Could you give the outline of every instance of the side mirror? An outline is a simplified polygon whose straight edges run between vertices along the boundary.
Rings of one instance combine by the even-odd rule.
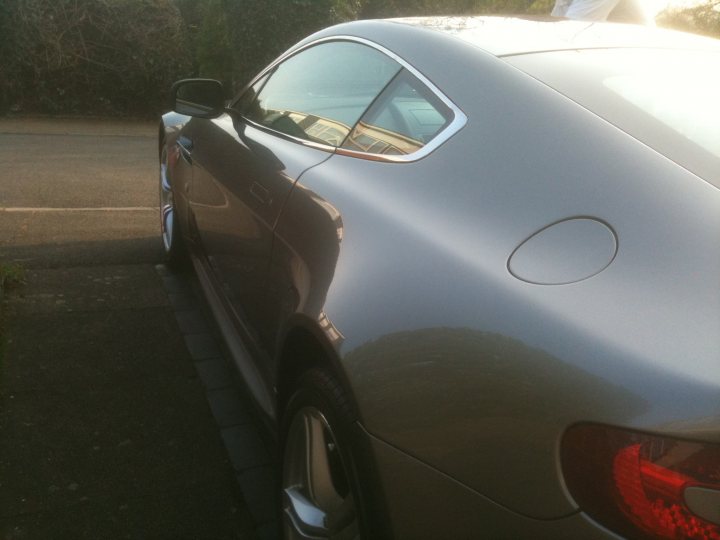
[[[223,113],[225,105],[223,86],[219,81],[211,79],[184,79],[174,83],[171,89],[172,103],[173,110],[180,114],[201,118],[214,118]]]

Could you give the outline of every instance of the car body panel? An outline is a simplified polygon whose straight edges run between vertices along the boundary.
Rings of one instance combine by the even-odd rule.
[[[279,356],[285,336],[301,326],[317,337],[357,405],[360,421],[372,440],[392,515],[398,516],[398,537],[411,537],[421,529],[405,523],[419,507],[428,512],[441,498],[427,498],[427,507],[402,492],[436,484],[482,501],[458,506],[496,520],[498,530],[527,536],[530,531],[547,531],[547,537],[615,537],[583,516],[564,487],[558,457],[562,433],[576,422],[595,422],[720,443],[720,242],[720,191],[714,186],[508,62],[450,35],[398,22],[360,22],[320,31],[289,51],[332,36],[355,36],[380,43],[416,68],[467,115],[467,125],[428,155],[411,163],[390,163],[335,154],[313,163],[273,152],[298,178],[268,234],[272,248],[265,285],[264,320],[272,383],[283,377]],[[507,267],[513,253],[540,230],[570,220],[598,222],[612,231],[616,244],[609,264],[570,283],[537,284],[516,278]],[[456,531],[476,523],[471,515]],[[524,516],[514,526],[508,516]]]
[[[342,241],[333,243],[335,224],[326,219],[327,249],[302,236],[306,210],[294,209],[300,190],[294,192],[276,230],[281,245],[293,246],[294,265],[321,269],[306,295],[318,300],[298,306],[309,317],[327,319],[344,339],[338,350],[367,431],[463,482],[497,502],[537,519],[561,516],[575,508],[564,492],[557,467],[557,445],[564,429],[576,421],[588,420],[653,429],[680,417],[702,422],[719,413],[720,367],[719,359],[720,299],[716,289],[720,260],[716,231],[720,229],[720,191],[569,100],[507,66],[479,66],[465,71],[462,80],[446,79],[443,91],[457,97],[465,85],[482,97],[482,106],[456,99],[460,109],[476,112],[462,131],[420,163],[395,165],[336,156],[304,175],[299,184],[342,218]],[[618,256],[604,271],[580,283],[550,287],[524,283],[510,275],[505,263],[516,248],[538,230],[557,221],[584,215],[612,225],[618,236]],[[689,393],[682,403],[664,398],[679,382]],[[643,200],[642,212],[632,206]]]
[[[638,50],[595,49],[578,51],[559,51],[513,56],[504,60],[539,79],[559,92],[583,104],[587,108],[716,186],[720,188],[720,158],[716,155],[720,144],[720,126],[711,122],[714,117],[708,109],[716,100],[713,90],[720,78],[720,49],[699,51],[673,50]],[[693,99],[680,104],[675,96],[692,94]],[[662,92],[652,91],[651,88],[663,88]],[[632,102],[641,102],[643,108]]]
[[[501,539],[534,538],[545,538],[559,540],[574,540],[581,538],[591,540],[614,540],[620,537],[603,528],[578,510],[557,519],[544,520],[529,518],[502,506],[415,458],[404,453],[376,438],[370,437],[388,502],[389,521],[392,525],[392,537],[418,540],[442,538],[474,538],[478,536]]]
[[[592,420],[653,428],[674,417],[704,420],[718,412],[718,364],[713,342],[718,312],[696,308],[715,292],[663,274],[654,278],[668,291],[665,299],[654,298],[653,265],[673,263],[662,258],[696,247],[683,245],[685,236],[657,235],[655,244],[648,244],[647,225],[640,216],[627,226],[612,202],[599,200],[593,208],[576,209],[572,214],[601,215],[619,229],[619,254],[607,270],[579,284],[552,287],[524,284],[510,275],[503,263],[518,243],[538,225],[561,216],[549,212],[551,194],[543,184],[515,186],[529,204],[522,212],[500,215],[493,209],[502,206],[482,194],[511,188],[478,182],[475,197],[459,189],[454,195],[469,201],[463,217],[440,217],[440,211],[412,196],[421,193],[424,201],[449,201],[448,185],[414,178],[411,171],[376,181],[370,163],[357,176],[347,174],[352,166],[336,157],[304,176],[302,186],[333,201],[343,220],[343,237],[331,290],[308,293],[308,297],[327,298],[320,312],[344,338],[340,352],[367,430],[499,501],[534,517],[553,517],[567,511],[569,503],[560,484],[556,463],[557,444],[565,427],[577,421]],[[712,284],[710,277],[720,270],[710,230],[718,224],[718,195],[715,189],[677,168],[678,177],[697,182],[696,206],[705,207],[691,234],[706,237],[704,269],[700,270],[689,260],[685,269],[699,278],[696,283]],[[681,402],[664,398],[678,383],[678,377],[684,377],[683,387],[692,397]],[[303,251],[281,221],[278,233],[302,261]],[[624,303],[608,293],[618,286],[616,275],[626,282],[629,267],[635,282],[625,284]],[[679,337],[674,329],[691,317],[694,331]],[[506,230],[506,238],[482,236],[484,231]],[[684,198],[668,195],[665,204],[672,207]],[[543,487],[536,492],[522,487],[528,483]],[[475,243],[474,253],[462,249]],[[556,485],[555,498],[547,488]]]
[[[398,19],[393,19],[389,22],[409,25],[448,34],[500,57],[514,55],[522,55],[544,51],[623,48],[622,49],[655,47],[669,49],[720,49],[716,40],[649,26],[630,25],[621,23],[605,23],[595,24],[591,22],[570,20],[547,17],[448,17],[441,16]]]
[[[235,122],[228,113],[218,118],[201,124],[194,130],[193,177],[189,200],[189,211],[204,254],[234,312],[255,344],[268,356],[274,345],[274,333],[270,332],[265,305],[267,275],[270,262],[276,221],[297,179],[304,171],[331,157],[328,152],[304,146],[267,133],[249,123]],[[271,387],[272,366],[262,366],[268,375],[268,383]]]

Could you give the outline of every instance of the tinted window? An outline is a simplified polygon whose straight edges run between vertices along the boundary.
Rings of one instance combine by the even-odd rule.
[[[365,110],[400,69],[399,64],[378,51],[365,45],[348,42],[331,42],[314,46],[299,53],[280,64],[259,91],[256,101],[245,111],[246,117],[255,122],[286,134],[303,139],[335,146],[340,145]]]
[[[367,153],[391,155],[401,155],[413,153],[424,146],[449,124],[452,119],[452,111],[419,81],[404,69],[392,82],[355,127],[350,135],[344,143],[343,148]]]

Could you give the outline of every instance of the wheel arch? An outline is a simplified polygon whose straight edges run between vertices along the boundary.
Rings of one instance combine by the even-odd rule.
[[[278,414],[281,421],[283,412],[300,377],[307,371],[315,368],[327,371],[339,384],[348,401],[349,411],[353,426],[351,436],[352,444],[357,461],[353,469],[353,475],[360,491],[363,495],[363,528],[367,530],[367,537],[379,540],[385,540],[393,537],[390,523],[388,519],[388,507],[386,503],[383,484],[379,475],[376,460],[368,434],[363,428],[355,395],[343,368],[338,349],[324,332],[318,321],[305,316],[296,316],[283,334],[276,367],[277,400]]]
[[[303,373],[313,368],[320,368],[326,370],[338,380],[351,400],[355,418],[359,417],[353,390],[344,371],[337,349],[330,341],[316,321],[302,315],[297,315],[290,320],[282,334],[278,351],[275,376],[277,392],[277,410],[280,415],[291,395],[295,383]]]

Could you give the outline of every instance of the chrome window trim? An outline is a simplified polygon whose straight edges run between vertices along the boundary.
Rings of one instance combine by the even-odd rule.
[[[408,163],[422,159],[434,151],[464,127],[467,122],[467,116],[425,76],[410,64],[399,56],[381,45],[364,38],[347,35],[338,35],[318,39],[308,43],[283,55],[267,67],[248,84],[243,89],[239,96],[233,101],[233,105],[238,102],[244,92],[283,61],[311,47],[324,43],[338,41],[347,41],[366,45],[380,52],[395,61],[415,77],[424,85],[443,103],[449,108],[452,113],[453,117],[449,124],[430,141],[417,151],[403,155],[389,155],[369,153],[346,149],[305,140],[279,132],[243,117],[244,120],[255,127],[312,148],[350,157],[368,160],[395,163]],[[357,121],[362,119],[368,109],[366,109]],[[378,96],[386,90],[384,88]]]
[[[298,143],[311,148],[331,153],[335,153],[336,149],[334,146],[307,140],[275,130],[267,126],[258,123],[243,116],[243,120],[248,124],[255,128],[265,132],[279,137],[283,139]]]

